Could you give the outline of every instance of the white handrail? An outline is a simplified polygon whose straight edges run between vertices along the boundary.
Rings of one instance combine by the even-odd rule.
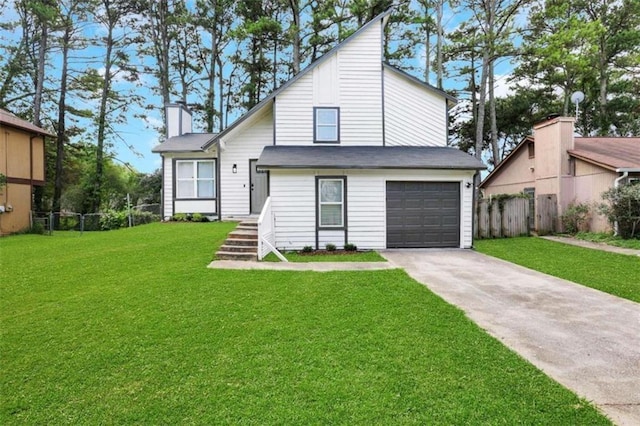
[[[267,197],[264,205],[257,222],[258,230],[258,259],[262,260],[267,253],[272,252],[283,262],[289,262],[274,246],[271,242],[268,237],[272,236],[274,231],[274,220],[271,208],[271,198]],[[265,246],[269,250],[265,252],[264,247]]]

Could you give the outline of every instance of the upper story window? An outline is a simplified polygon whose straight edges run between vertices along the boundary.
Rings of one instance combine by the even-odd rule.
[[[528,150],[528,157],[531,158],[535,158],[535,146],[533,142],[529,142],[527,146]]]
[[[215,198],[215,160],[176,160],[176,198],[181,199],[195,199],[199,198],[210,199]]]
[[[339,129],[339,108],[335,107],[331,108],[325,107],[314,107],[314,142],[319,143],[339,143],[340,132]]]

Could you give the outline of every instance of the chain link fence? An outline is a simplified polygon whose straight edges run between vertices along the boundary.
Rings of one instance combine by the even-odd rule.
[[[102,231],[135,226],[160,221],[160,204],[143,204],[124,211],[111,211],[95,213],[87,213],[83,214],[74,212],[32,212],[31,219],[32,230],[37,233],[45,233],[50,235],[54,231],[77,231],[81,232],[90,231]]]

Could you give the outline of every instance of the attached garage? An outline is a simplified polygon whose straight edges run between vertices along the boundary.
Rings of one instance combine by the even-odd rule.
[[[468,248],[472,246],[473,202],[473,179],[478,170],[485,168],[480,161],[461,151],[450,147],[298,146],[266,146],[261,154],[257,167],[269,172],[271,214],[274,220],[272,245],[282,250],[298,250],[308,245],[320,249],[331,243],[339,248],[348,243],[356,245],[360,249],[411,248]],[[323,197],[320,187],[326,181],[343,189],[335,191],[336,197]],[[336,214],[337,222],[323,225],[327,204]]]
[[[460,217],[461,213],[460,196],[460,182],[434,182],[405,181],[401,182],[386,182],[387,248],[427,248],[460,247]]]

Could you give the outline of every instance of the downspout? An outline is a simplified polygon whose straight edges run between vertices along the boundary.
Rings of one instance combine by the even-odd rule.
[[[622,172],[623,174],[614,180],[614,188],[616,189],[620,186],[620,182],[628,177],[630,171],[626,170],[619,169],[615,170],[619,173]],[[614,236],[618,236],[619,232],[619,226],[618,221],[614,221]]]
[[[34,163],[33,165],[34,160],[33,155],[33,140],[38,137],[37,133],[30,136],[30,145],[29,149],[30,149],[29,153],[30,159],[30,183],[29,181],[30,189],[30,208],[29,206],[30,214],[30,228],[34,227],[33,226],[33,219],[32,221],[33,213],[32,215],[33,210],[34,188],[33,180]],[[44,136],[43,138],[43,145],[44,143]]]
[[[473,250],[474,246],[475,235],[475,231],[476,225],[475,227],[476,220],[475,220],[477,213],[477,206],[478,200],[476,186],[476,180],[479,176],[480,172],[477,170],[473,177],[472,196],[472,212],[471,221],[472,227],[471,232],[472,230],[471,237],[471,247]]]

